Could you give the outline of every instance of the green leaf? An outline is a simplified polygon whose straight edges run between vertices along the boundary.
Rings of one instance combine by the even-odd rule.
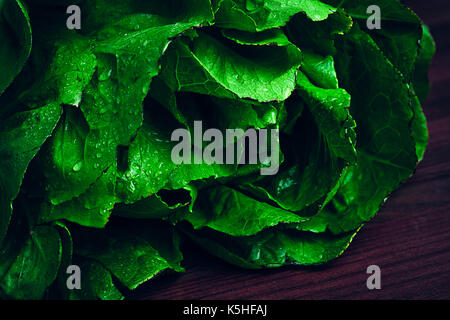
[[[423,25],[423,35],[420,44],[420,50],[417,59],[414,72],[413,81],[414,91],[421,103],[424,103],[429,92],[430,86],[428,76],[428,69],[430,65],[436,49],[434,41],[427,27]],[[414,119],[412,125],[412,134],[416,142],[416,152],[418,160],[422,161],[428,141],[429,135],[425,115],[419,103],[413,104],[414,110]]]
[[[175,190],[184,188],[190,184],[192,180],[198,180],[213,177],[221,177],[228,176],[234,173],[235,169],[235,165],[229,165],[209,164],[205,163],[199,164],[175,164],[171,158],[172,150],[177,143],[171,141],[171,132],[176,128],[176,124],[173,124],[160,110],[151,115],[146,116],[146,120],[128,150],[128,157],[127,170],[119,175],[117,183],[117,194],[120,199],[126,203],[132,203],[154,194],[163,189]]]
[[[84,193],[77,197],[56,205],[46,202],[41,205],[41,210],[39,214],[39,222],[48,222],[63,219],[80,224],[84,226],[101,228],[105,226],[108,221],[110,215],[116,201],[115,193],[116,171],[116,167],[110,167],[105,173],[100,176],[98,180],[93,183]]]
[[[295,87],[295,78],[302,59],[300,51],[293,45],[280,47],[276,46],[250,47],[245,48],[250,51],[245,55],[238,53],[237,48],[229,47],[205,33],[199,33],[191,45],[192,49],[186,44],[181,41],[176,41],[167,54],[163,64],[162,77],[174,91],[185,91],[211,95],[226,98],[248,98],[262,102],[287,99]]]
[[[230,29],[223,29],[222,32],[223,36],[229,39],[234,41],[239,44],[244,45],[267,45],[286,46],[291,44],[284,32],[280,29],[270,29],[265,31],[254,33],[256,32],[249,32]]]
[[[300,14],[293,17],[289,22],[286,29],[289,40],[300,48],[307,48],[315,52],[324,56],[332,55],[334,56],[337,52],[334,41],[339,40],[340,36],[348,32],[353,24],[353,20],[343,10],[339,9],[325,20],[317,22],[311,21],[307,16]]]
[[[65,109],[64,114],[49,142],[45,150],[42,158],[44,175],[45,175],[47,187],[47,196],[50,203],[56,206],[80,196],[86,192],[90,186],[94,184],[103,174],[110,167],[116,162],[116,146],[115,142],[113,128],[109,128],[104,130],[90,130],[81,112],[78,110],[70,107]]]
[[[204,131],[210,128],[220,130],[225,138],[227,129],[241,129],[245,132],[248,128],[257,130],[265,128],[276,128],[280,114],[281,104],[276,102],[270,103],[261,103],[254,101],[229,99],[225,98],[209,97],[205,95],[186,93],[177,94],[178,103],[177,108],[184,118],[191,133],[195,132],[193,126],[195,121],[202,118],[202,125]]]
[[[125,18],[116,24],[109,25],[99,32],[96,41],[86,39],[78,41],[76,36],[72,36],[70,45],[61,47],[57,52],[50,67],[49,74],[56,75],[57,83],[50,85],[59,88],[62,93],[59,99],[62,103],[79,105],[84,115],[69,112],[53,137],[48,153],[46,174],[49,181],[48,192],[49,202],[56,206],[87,193],[91,194],[93,190],[87,190],[98,180],[109,181],[113,184],[100,187],[109,191],[114,188],[115,181],[101,176],[110,168],[115,168],[117,148],[122,145],[128,145],[142,123],[142,103],[148,91],[151,79],[158,73],[160,58],[172,37],[195,25],[199,21],[161,25],[150,16],[142,17],[142,23],[137,29],[132,21]],[[87,221],[84,217],[80,219],[90,225],[100,226],[105,223],[105,209],[111,209],[114,195],[109,192],[101,208],[102,221]],[[77,200],[78,204],[65,204],[71,208],[77,207],[87,200]],[[90,200],[97,202],[96,209],[103,200]],[[53,216],[62,216],[54,211]]]
[[[356,152],[355,145],[356,143],[355,124],[349,111],[351,96],[343,89],[333,89],[323,88],[313,85],[305,75],[300,72],[297,79],[299,93],[306,103],[310,110],[321,133],[325,139],[334,157],[343,159],[351,163],[356,161]],[[326,70],[325,72],[319,73],[322,70],[313,70],[319,74],[335,72],[333,67],[332,71]]]
[[[236,29],[246,31],[260,31],[283,26],[288,22],[291,17],[298,13],[303,12],[313,21],[318,21],[325,20],[329,15],[335,11],[335,8],[319,0],[290,0],[286,1],[274,0],[253,0],[249,1],[237,0],[215,0],[216,14],[216,25],[221,28]]]
[[[350,167],[341,178],[339,189],[335,197],[323,211],[300,227],[304,230],[323,231],[328,228],[334,233],[345,232],[356,228],[374,216],[388,195],[402,182],[412,174],[417,162],[415,143],[411,135],[411,122],[413,118],[413,105],[419,103],[417,98],[411,95],[410,86],[402,81],[403,77],[384,56],[374,41],[365,33],[355,28],[351,35],[347,38],[348,47],[351,52],[342,51],[339,57],[340,63],[344,68],[339,71],[346,74],[344,87],[352,94],[352,104],[350,112],[358,124],[357,129],[358,142],[357,146],[358,154],[358,163]],[[362,74],[372,74],[372,77],[361,77]]]
[[[422,36],[422,31],[421,22],[414,12],[400,3],[400,1],[380,1],[379,5],[381,12],[381,29],[367,30],[365,15],[367,15],[361,6],[365,4],[369,5],[370,1],[355,1],[351,0],[344,3],[344,8],[352,16],[358,18],[361,12],[363,16],[356,20],[359,24],[362,30],[366,31],[376,43],[385,56],[405,78],[409,82],[411,81],[419,49],[419,42]]]
[[[326,0],[326,2],[333,6],[337,6],[345,10],[345,12],[352,17],[360,20],[365,26],[367,20],[373,13],[367,13],[367,8],[371,5],[375,4],[380,7],[381,13],[381,20],[384,22],[390,22],[415,23],[417,22],[417,17],[411,10],[406,7],[398,0],[378,0],[375,2],[371,0]],[[364,31],[363,25],[360,26]]]
[[[100,263],[94,260],[77,257],[75,261],[82,271],[81,284],[81,289],[77,289],[71,290],[69,298],[72,300],[121,300],[124,298],[121,292],[117,288],[109,271]]]
[[[73,232],[74,242],[78,255],[98,262],[108,270],[127,288],[133,289],[144,282],[150,280],[165,270],[184,271],[180,264],[183,256],[179,250],[179,238],[172,228],[166,224],[157,221],[139,222],[135,223],[127,221],[114,225],[109,225],[103,230],[85,229]]]
[[[56,30],[52,29],[59,21],[49,21],[49,25],[41,26],[35,30],[35,35],[36,43],[31,56],[28,68],[24,70],[24,74],[19,80],[18,88],[13,88],[20,91],[11,103],[9,107],[13,110],[21,104],[30,107],[36,107],[42,105],[43,102],[48,103],[55,103],[79,106],[83,96],[83,91],[93,76],[97,63],[96,58],[93,52],[93,43],[92,39],[73,33],[66,29],[60,30]],[[50,29],[53,33],[49,34]]]
[[[428,69],[430,65],[436,50],[436,46],[430,32],[429,28],[423,25],[422,28],[423,29],[422,38],[420,41],[420,45],[419,54],[416,62],[413,81],[415,91],[421,103],[424,103],[426,98],[428,95],[430,87],[428,75]]]
[[[12,202],[17,196],[24,176],[28,166],[46,140],[51,134],[55,127],[61,115],[61,109],[59,105],[55,104],[50,104],[40,108],[22,112],[16,114],[2,122],[0,128],[0,191],[1,197],[0,210],[0,244],[5,236],[11,216],[12,210]]]
[[[421,106],[429,90],[427,73],[435,48],[430,32],[413,12],[396,0],[96,0],[71,2],[82,6],[82,30],[68,30],[64,4],[45,0],[27,1],[27,8],[18,0],[0,0],[0,239],[0,297],[7,299],[123,299],[126,293],[163,272],[182,272],[179,230],[219,259],[250,269],[323,264],[341,255],[362,226],[376,214],[389,194],[414,172],[418,162],[423,158],[428,138],[426,119]],[[272,139],[267,147],[277,153],[276,174],[268,177],[262,170],[270,162],[260,158],[265,151],[260,130],[277,130],[275,147]],[[67,289],[68,265],[81,266],[81,289]],[[369,5],[380,6],[382,29],[368,30]],[[249,142],[257,142],[260,162],[246,161],[255,150]],[[258,138],[241,139],[247,129],[256,129]],[[234,162],[219,156],[233,147]],[[229,129],[237,129],[237,139],[230,140]]]
[[[113,26],[115,30],[110,33],[113,34],[117,31],[117,27],[130,31],[139,29],[148,21],[156,22],[160,25],[168,25],[178,23],[187,23],[193,26],[211,22],[214,18],[210,0],[157,0],[153,1],[139,0],[123,0],[119,1],[103,0],[93,0],[86,2],[83,6],[83,15],[85,15],[84,23],[82,31],[88,33],[94,33],[107,26],[109,27]]]
[[[27,10],[22,1],[16,0],[2,0],[0,3],[0,37],[2,44],[0,48],[0,96],[13,80],[21,71],[30,54],[32,41],[30,21]]]
[[[72,237],[70,232],[68,228],[64,223],[60,222],[56,222],[52,225],[58,232],[60,237],[61,243],[61,260],[56,281],[52,285],[49,290],[49,298],[61,299],[59,298],[68,299],[70,295],[70,290],[67,286],[67,280],[69,276],[67,272],[68,267],[73,264],[73,248]]]
[[[53,78],[49,82],[49,87],[54,90],[56,87],[58,91],[58,101],[63,104],[78,106],[82,99],[82,94],[84,89],[90,81],[94,73],[96,65],[96,58],[92,51],[92,42],[83,38],[71,37],[70,42],[59,47],[55,55],[49,70],[49,77]]]
[[[82,99],[83,91],[93,76],[97,62],[92,50],[92,41],[88,38],[69,32],[59,33],[57,32],[55,36],[49,39],[42,40],[42,33],[35,36],[41,41],[35,50],[39,52],[32,56],[33,63],[38,65],[33,67],[32,71],[30,76],[35,77],[37,81],[30,85],[19,97],[19,102],[31,107],[46,101],[49,103],[55,102],[68,105],[79,106]],[[40,60],[39,54],[50,56],[50,61],[47,67],[44,60]]]
[[[187,190],[183,189],[181,190],[160,190],[171,196],[170,203],[166,202],[161,195],[157,193],[131,204],[123,205],[125,204],[120,204],[114,209],[114,214],[123,217],[137,219],[160,219],[165,220],[169,218],[173,218],[177,212],[177,209],[188,205],[195,200],[193,195]]]
[[[251,237],[231,237],[214,232],[203,231],[194,233],[187,231],[188,235],[198,244],[211,254],[219,257],[232,264],[245,268],[253,269],[266,268],[273,268],[288,265],[315,265],[325,263],[340,256],[349,245],[356,233],[352,233],[335,236],[327,234],[322,234],[318,235],[313,233],[290,230],[270,229]]]
[[[41,299],[45,291],[56,278],[61,260],[61,240],[59,234],[54,228],[47,226],[40,226],[33,229],[18,255],[0,282],[0,286],[5,294],[9,297],[16,299]]]
[[[354,130],[355,124],[349,112],[350,96],[344,89],[324,89],[316,86],[300,71],[297,78],[299,94],[305,102],[310,112],[310,119],[304,113],[291,137],[286,137],[290,142],[285,145],[292,150],[284,149],[288,160],[281,166],[280,171],[276,176],[264,178],[249,186],[250,191],[257,192],[263,197],[267,197],[285,209],[297,212],[309,206],[312,211],[307,214],[312,215],[327,202],[326,195],[332,191],[340,177],[345,166],[356,161],[355,139],[356,135]],[[316,125],[311,125],[312,121]]]
[[[304,57],[304,61],[301,67],[302,70],[315,85],[320,88],[327,89],[338,89],[339,87],[338,79],[336,74],[334,60],[332,56],[328,56],[324,57],[317,54],[311,51],[303,51]]]
[[[197,201],[192,214],[187,214],[186,219],[197,229],[206,227],[234,236],[248,236],[253,235],[267,228],[281,224],[299,223],[306,220],[306,219],[288,211],[275,207],[263,202],[260,202],[236,190],[224,186],[220,186],[209,190],[204,190]]]

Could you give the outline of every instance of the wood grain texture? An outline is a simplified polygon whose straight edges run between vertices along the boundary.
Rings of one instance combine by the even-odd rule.
[[[393,193],[378,215],[363,228],[343,256],[326,266],[315,268],[288,267],[275,270],[251,271],[237,268],[199,251],[194,245],[189,244],[184,248],[186,273],[178,275],[165,275],[143,286],[128,297],[134,299],[450,299],[450,104],[450,2],[440,0],[412,0],[403,2],[409,6],[429,25],[437,43],[438,50],[430,71],[432,90],[424,108],[429,123],[430,141],[424,161],[419,166],[414,176]],[[369,291],[366,287],[366,267],[373,264],[379,265],[382,273],[382,289]]]

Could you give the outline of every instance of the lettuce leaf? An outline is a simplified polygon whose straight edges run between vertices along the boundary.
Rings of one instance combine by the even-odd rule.
[[[413,12],[396,0],[113,0],[73,1],[82,8],[82,30],[67,30],[64,9],[68,1],[0,0],[0,227],[0,299],[123,299],[129,291],[165,272],[184,272],[182,245],[189,238],[211,254],[240,267],[254,269],[281,267],[285,265],[319,265],[341,256],[363,225],[373,218],[392,191],[413,174],[418,162],[423,159],[428,141],[427,123],[422,108],[429,90],[427,71],[436,48],[429,30]],[[201,120],[203,130],[212,129],[225,135],[227,129],[249,130],[278,132],[270,147],[279,141],[279,167],[276,175],[260,175],[267,162],[237,163],[237,158],[248,153],[237,140],[227,141],[216,150],[225,152],[228,147],[238,148],[233,163],[174,163],[171,156],[176,144],[171,135],[179,128],[189,135],[188,148],[209,147],[208,141],[197,142],[195,122]],[[376,4],[382,9],[382,29],[367,30],[367,6]],[[69,290],[66,285],[68,265],[81,267],[81,289]]]

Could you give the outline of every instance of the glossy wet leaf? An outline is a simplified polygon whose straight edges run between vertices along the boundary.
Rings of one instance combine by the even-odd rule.
[[[0,244],[5,236],[12,212],[12,202],[18,194],[26,170],[30,162],[35,156],[48,137],[51,135],[61,115],[61,109],[59,105],[54,104],[50,104],[37,109],[18,113],[9,118],[1,122],[0,135],[0,187],[1,191],[0,226]]]
[[[283,26],[288,22],[291,17],[298,13],[305,13],[311,20],[316,21],[325,20],[329,15],[335,11],[335,8],[325,3],[325,1],[315,0],[289,0],[285,1],[277,0],[253,0],[249,1],[235,0],[215,0],[213,2],[217,8],[216,17],[216,23],[219,27],[249,31],[260,31]]]
[[[41,299],[46,289],[56,278],[61,258],[61,241],[58,232],[53,228],[46,226],[41,226],[32,230],[29,235],[18,255],[6,273],[2,277],[0,284],[2,291],[11,298],[20,299]]]
[[[298,223],[307,220],[293,213],[270,205],[266,203],[257,201],[236,190],[226,187],[217,187],[210,190],[205,190],[196,203],[192,214],[188,214],[186,218],[196,229],[207,227],[232,236],[248,236],[253,235],[267,228],[282,224]]]
[[[186,43],[178,41],[168,53],[166,65],[167,70],[163,70],[163,76],[171,88],[177,91],[186,91],[212,95],[226,98],[231,97],[248,98],[263,102],[287,99],[295,87],[295,76],[302,59],[300,51],[294,46],[275,46],[251,47],[251,58],[241,55],[231,48],[225,45],[207,34],[200,33],[193,41],[191,50]]]
[[[319,265],[341,256],[360,228],[378,212],[390,193],[410,176],[424,155],[428,138],[426,119],[421,106],[429,90],[427,73],[435,48],[431,34],[416,15],[397,0],[113,0],[73,1],[82,8],[82,29],[73,31],[66,28],[66,2],[0,0],[0,299],[123,299],[131,290],[165,272],[183,272],[182,242],[190,241],[231,264],[250,269],[272,268],[288,265]],[[67,290],[67,267],[73,264],[81,267],[81,289]],[[380,6],[382,29],[368,30],[369,5]],[[274,175],[263,175],[270,162],[277,169]],[[264,131],[276,133],[274,140],[264,141]],[[230,128],[237,137],[226,139]],[[228,162],[223,156],[233,150]]]
[[[74,233],[74,244],[79,247],[78,254],[86,258],[91,259],[100,263],[125,286],[130,289],[133,289],[144,282],[149,280],[166,270],[173,270],[179,272],[184,271],[180,264],[183,256],[179,250],[179,240],[178,236],[171,227],[166,224],[157,221],[149,222],[126,223],[108,227],[103,230],[84,230]]]

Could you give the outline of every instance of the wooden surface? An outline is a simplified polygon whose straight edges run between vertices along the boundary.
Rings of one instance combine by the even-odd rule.
[[[186,273],[178,275],[165,275],[141,287],[128,298],[137,299],[450,299],[450,105],[450,2],[444,0],[404,1],[429,25],[437,43],[438,50],[430,71],[433,88],[424,108],[429,123],[430,141],[424,161],[419,166],[414,176],[393,194],[377,216],[363,228],[343,256],[325,267],[313,268],[290,267],[274,270],[250,271],[237,268],[199,251],[192,244],[185,248],[185,259]],[[373,264],[380,266],[382,289],[369,291],[366,286],[366,267]]]

